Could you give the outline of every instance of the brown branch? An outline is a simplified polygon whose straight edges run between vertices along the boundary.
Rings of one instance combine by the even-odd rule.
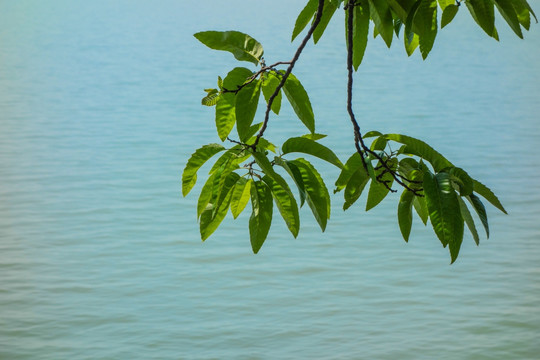
[[[315,29],[319,23],[321,19],[324,5],[324,0],[318,0],[318,6],[315,18],[309,30],[296,52],[288,67],[279,84],[276,88],[273,94],[269,98],[262,127],[258,133],[252,148],[255,152],[258,142],[263,135],[267,127],[269,120],[269,115],[273,102],[275,98],[279,93],[286,81],[302,52],[307,43],[311,37]]]
[[[389,190],[393,192],[398,191],[391,188],[388,180],[383,180],[382,177],[385,173],[389,173],[399,185],[412,192],[417,196],[423,196],[419,193],[423,189],[414,189],[408,186],[404,181],[413,182],[407,179],[392,169],[387,163],[388,159],[384,159],[378,154],[372,150],[364,143],[358,121],[356,120],[352,106],[353,80],[353,36],[354,14],[353,7],[359,4],[352,0],[349,0],[343,9],[347,10],[347,68],[348,72],[347,95],[347,108],[354,130],[354,134],[355,148],[361,157],[363,166],[366,172],[369,173],[367,163],[365,158],[365,154],[369,154],[378,159],[380,163],[383,170],[376,178],[378,182],[383,184]]]

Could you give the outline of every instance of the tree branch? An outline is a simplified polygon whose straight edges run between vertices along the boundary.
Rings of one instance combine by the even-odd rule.
[[[269,98],[266,110],[263,124],[252,146],[251,146],[254,151],[260,139],[263,135],[267,127],[269,120],[269,115],[273,102],[275,98],[279,93],[281,89],[284,85],[294,66],[296,62],[300,56],[304,48],[311,37],[315,29],[319,23],[321,19],[324,6],[324,0],[318,0],[318,6],[314,21],[296,52],[288,67],[279,84],[276,88],[273,94]]]
[[[354,130],[354,136],[355,148],[361,157],[363,166],[366,172],[369,173],[365,155],[369,154],[379,160],[383,171],[376,178],[379,183],[383,184],[386,188],[392,192],[398,191],[391,188],[388,181],[383,180],[382,177],[385,173],[389,173],[399,185],[412,192],[417,196],[422,196],[420,193],[423,189],[414,189],[405,184],[404,180],[410,183],[417,183],[404,177],[391,168],[387,163],[389,158],[385,159],[367,146],[364,142],[359,125],[355,117],[352,105],[353,81],[353,36],[354,14],[354,6],[360,5],[353,0],[349,0],[344,8],[347,14],[347,68],[348,72],[347,95],[347,108]]]

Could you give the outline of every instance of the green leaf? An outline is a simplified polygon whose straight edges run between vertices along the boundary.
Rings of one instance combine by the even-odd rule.
[[[236,67],[228,73],[223,82],[223,88],[230,91],[234,91],[238,89],[242,85],[253,75],[252,71],[244,67]]]
[[[234,187],[231,198],[230,206],[232,214],[235,220],[244,209],[248,202],[250,198],[250,190],[253,180],[240,177]]]
[[[421,0],[419,7],[414,18],[414,22],[418,31],[420,51],[424,60],[426,59],[433,46],[437,33],[438,28],[437,23],[437,4],[436,0]]]
[[[464,223],[457,195],[452,187],[449,174],[445,173],[439,173],[435,175],[425,170],[423,183],[429,215],[434,231],[445,248],[448,244],[452,263],[456,260],[463,239]]]
[[[339,159],[334,153],[334,152],[325,146],[313,140],[308,139],[304,137],[294,137],[286,140],[282,147],[282,153],[285,154],[296,152],[312,155],[328,162],[336,166],[341,169],[343,165]]]
[[[197,208],[197,219],[199,219],[202,212],[206,210],[208,205],[211,201],[213,195],[214,189],[214,180],[215,176],[212,174],[207,180],[203,186],[200,194],[198,199]]]
[[[258,65],[264,51],[262,45],[250,36],[246,34],[236,31],[227,31],[223,32],[219,31],[205,31],[194,34],[195,38],[196,38],[205,45],[212,49],[231,52],[238,61],[248,61]]]
[[[216,127],[218,134],[219,138],[224,141],[230,133],[236,121],[235,108],[235,98],[234,94],[230,93],[223,93],[219,98],[216,103],[215,114],[215,119]]]
[[[369,8],[370,14],[375,26],[375,28],[381,36],[389,48],[390,48],[393,37],[393,18],[390,9],[386,0],[369,0]]]
[[[296,239],[300,228],[300,222],[298,208],[296,201],[289,188],[285,188],[283,187],[271,177],[267,175],[262,178],[262,179],[268,186],[271,190],[275,203],[283,218],[288,228]],[[285,183],[284,179],[279,183]]]
[[[297,186],[299,193],[301,203],[299,207],[302,207],[305,201],[306,196],[305,189],[301,173],[297,166],[279,157],[275,157],[274,162],[278,165],[284,168],[291,177]]]
[[[443,9],[443,12],[441,20],[441,29],[445,27],[447,25],[453,20],[459,9],[460,8],[456,5],[452,4]]]
[[[460,206],[461,214],[471,233],[476,244],[479,245],[479,236],[473,219],[470,212],[465,203],[461,198],[462,197],[458,197],[458,199]]]
[[[393,176],[387,172],[379,178],[383,181],[387,183],[387,186],[377,180],[373,180],[369,187],[368,197],[366,205],[366,211],[368,211],[376,206],[387,196],[394,181]],[[394,171],[397,167],[397,161],[395,158],[387,161],[389,167]],[[383,168],[380,162],[376,165],[379,170],[376,170],[376,177],[383,172]]]
[[[272,197],[270,188],[263,181],[254,181],[251,187],[251,195],[252,213],[249,222],[250,241],[252,246],[252,249],[255,254],[259,251],[267,237],[271,225],[273,208]]]
[[[475,210],[485,229],[487,238],[489,238],[489,227],[486,209],[485,208],[480,198],[473,194],[470,195],[466,197],[469,201]]]
[[[330,2],[326,0],[323,8],[323,12],[319,23],[315,29],[313,33],[313,40],[315,44],[318,42],[325,30],[330,20],[337,9],[337,4]]]
[[[442,155],[436,151],[430,146],[424,142],[420,140],[404,135],[398,134],[388,134],[384,136],[389,140],[390,140],[406,145],[406,147],[404,150],[405,153],[418,156],[427,161],[433,166],[435,171],[438,172],[445,168],[453,166],[451,162],[449,161]]]
[[[239,177],[239,175],[235,173],[230,173],[225,180],[219,192],[218,196],[212,199],[200,216],[200,229],[201,239],[204,241],[216,230],[226,215],[229,207],[233,188]]]
[[[296,20],[292,35],[291,42],[299,35],[316,13],[318,6],[318,0],[309,0],[305,7],[303,9],[298,16]]]
[[[477,24],[490,36],[498,40],[498,34],[494,25],[495,18],[494,13],[494,6],[492,0],[467,0],[465,3],[471,15]]]
[[[197,172],[202,165],[208,160],[216,154],[226,149],[218,144],[208,144],[198,149],[192,154],[185,167],[182,176],[182,192],[184,197],[188,194],[195,184],[197,179]]]
[[[363,135],[363,138],[366,138],[379,136],[384,135],[381,132],[377,131],[371,131],[367,132],[367,133]]]
[[[408,242],[412,225],[412,207],[413,201],[415,197],[414,193],[405,189],[402,194],[400,200],[398,204],[398,221],[401,233],[405,241]]]
[[[306,138],[312,140],[319,140],[328,136],[324,134],[314,133],[313,134],[309,133],[311,134],[306,134],[301,136],[301,137]]]
[[[453,167],[443,170],[449,174],[450,174],[452,182],[457,184],[459,188],[461,196],[465,196],[470,195],[473,191],[473,180],[466,171],[460,168],[456,167]]]
[[[404,43],[406,51],[408,56],[412,55],[419,44],[419,39],[418,35],[411,32],[411,36],[409,38],[408,36],[404,36]]]
[[[347,210],[350,206],[356,202],[361,195],[364,189],[370,178],[363,167],[356,170],[350,177],[346,185],[344,193],[344,201],[343,210]]]
[[[353,175],[358,169],[363,168],[363,164],[362,159],[359,153],[355,152],[347,161],[343,167],[341,172],[335,184],[336,188],[333,193],[335,193],[344,189]]]
[[[376,138],[372,143],[370,147],[371,150],[374,151],[379,151],[384,150],[387,144],[387,139],[383,136]]]
[[[361,63],[364,55],[368,40],[370,17],[369,2],[365,0],[352,8],[354,9],[353,18],[353,66],[356,72]]]
[[[504,214],[508,214],[507,213],[503,206],[497,197],[489,188],[478,181],[477,180],[473,180],[473,187],[474,191],[483,197],[494,206],[504,213]]]
[[[236,96],[236,101],[235,105],[236,109],[236,124],[238,133],[240,140],[245,142],[249,137],[249,131],[256,113],[261,90],[261,80],[256,80],[241,89]]]
[[[427,225],[427,222],[429,217],[429,213],[428,211],[426,202],[425,197],[415,197],[413,201],[413,205],[417,213],[424,224],[425,225]]]
[[[241,145],[236,145],[222,154],[210,169],[209,174],[213,174],[222,167],[226,163],[230,162],[229,166],[234,167],[242,162],[246,160],[251,156],[250,153],[242,149]]]
[[[304,88],[298,79],[291,73],[284,84],[283,91],[298,117],[310,131],[311,133],[315,133],[315,122],[312,107],[308,95]]]
[[[280,83],[280,81],[272,72],[268,72],[265,76],[262,83],[262,91],[264,96],[267,103],[268,104],[271,97]],[[272,103],[271,109],[275,114],[279,114],[281,106],[282,94],[280,90],[275,97]]]
[[[320,175],[313,166],[305,159],[300,158],[289,162],[287,162],[296,165],[302,176],[302,179],[306,195],[306,200],[311,209],[314,216],[323,232],[325,231],[327,220],[330,216],[330,197],[328,191],[324,182]]]
[[[220,94],[218,93],[212,93],[214,94],[209,94],[206,96],[201,100],[201,104],[205,106],[215,106],[218,101],[220,97]]]
[[[523,35],[521,30],[520,23],[518,16],[514,7],[509,0],[493,0],[499,11],[510,27],[516,34],[518,37],[523,38]],[[518,0],[513,0],[513,2],[518,2]]]
[[[452,6],[452,5],[457,6],[455,0],[438,0],[439,5],[440,7],[443,11],[446,10],[447,7]]]

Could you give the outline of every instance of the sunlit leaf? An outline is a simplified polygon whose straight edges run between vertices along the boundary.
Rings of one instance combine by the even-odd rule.
[[[232,215],[236,219],[244,209],[248,202],[250,198],[250,189],[252,184],[252,180],[240,177],[234,187],[231,197],[230,207]]]
[[[300,222],[298,208],[296,201],[289,188],[284,188],[270,176],[266,175],[262,179],[268,186],[271,190],[275,203],[292,235],[296,238],[300,228]],[[279,182],[284,184],[284,180]],[[274,176],[280,176],[275,173]]]
[[[185,167],[182,176],[182,192],[184,197],[188,194],[195,184],[197,179],[197,172],[202,165],[208,160],[216,154],[226,149],[218,144],[208,144],[198,149],[192,154]]]
[[[429,218],[429,213],[428,211],[426,202],[425,197],[415,197],[413,201],[413,205],[417,213],[424,224],[425,225],[427,225],[427,222]]]
[[[315,122],[312,107],[307,93],[298,79],[292,74],[290,74],[285,83],[283,89],[287,98],[298,117],[313,134],[315,131]]]
[[[438,28],[437,21],[437,4],[436,0],[421,0],[419,7],[414,18],[414,22],[418,30],[420,51],[424,59],[427,57],[433,46],[437,33]]]
[[[268,72],[265,76],[262,83],[262,91],[264,96],[267,103],[268,104],[271,97],[281,81],[275,76],[274,76],[272,72]],[[282,94],[280,90],[275,97],[272,103],[271,109],[275,114],[279,114],[281,106]]]
[[[337,9],[337,5],[330,1],[325,1],[321,18],[319,23],[315,29],[313,33],[313,39],[314,43],[317,43],[321,37],[333,15]]]
[[[261,44],[250,36],[246,34],[236,31],[206,31],[193,34],[196,38],[211,49],[227,51],[232,53],[237,60],[244,61],[248,61],[258,65],[259,61],[263,55],[263,48]]]
[[[292,35],[291,41],[293,41],[302,31],[313,17],[315,15],[318,5],[318,0],[309,0],[305,7],[303,9],[298,16],[296,20]]]
[[[343,168],[343,165],[339,159],[334,153],[334,152],[327,147],[313,140],[303,137],[294,137],[286,140],[282,147],[282,153],[285,154],[296,152],[312,155],[328,162],[340,168]]]
[[[394,181],[393,176],[389,172],[385,172],[380,178],[380,182],[376,179],[371,182],[369,190],[368,195],[366,206],[366,211],[368,211],[376,206],[387,196]],[[393,172],[397,167],[397,161],[395,158],[387,161],[387,164]],[[378,170],[375,170],[376,177],[384,171],[383,165],[379,162],[377,165]],[[382,182],[386,182],[386,185],[383,183]]]
[[[335,193],[345,188],[349,181],[351,177],[358,169],[363,168],[363,164],[362,159],[359,153],[355,152],[347,161],[342,170],[335,184],[336,188],[333,193]]]
[[[376,29],[381,35],[381,36],[389,48],[393,38],[393,18],[390,9],[386,0],[369,0],[369,8],[371,17],[374,23]]]

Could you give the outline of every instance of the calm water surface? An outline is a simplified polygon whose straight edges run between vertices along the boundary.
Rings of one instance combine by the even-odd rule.
[[[343,214],[341,197],[333,197],[332,219],[324,235],[305,208],[300,236],[295,241],[277,217],[266,244],[257,256],[250,253],[246,216],[225,222],[205,244],[200,242],[194,207],[200,185],[185,199],[181,197],[180,174],[190,153],[202,144],[218,141],[213,125],[212,110],[199,106],[203,91],[236,64],[229,54],[213,52],[198,43],[191,34],[205,29],[235,29],[247,32],[264,44],[267,62],[290,59],[295,47],[288,42],[295,16],[303,4],[299,2],[196,1],[92,1],[2,1],[0,7],[0,359],[534,359],[540,354],[540,158],[537,154],[540,136],[540,27],[534,24],[523,42],[500,26],[500,44],[484,36],[465,13],[439,35],[439,41],[426,63],[417,54],[408,59],[399,45],[389,51],[378,38],[371,43],[363,65],[356,77],[356,109],[363,128],[406,133],[426,140],[497,192],[510,214],[506,217],[489,206],[492,236],[477,248],[467,234],[459,260],[453,266],[434,234],[416,221],[409,245],[402,241],[395,217],[395,198],[366,214],[362,202]],[[312,96],[319,129],[344,160],[353,151],[350,127],[345,110],[345,60],[342,21],[334,21],[317,47],[308,47],[295,72]],[[287,107],[281,117],[273,118],[268,135],[278,143],[287,136],[305,132]],[[337,176],[335,170],[320,166],[332,182]]]

